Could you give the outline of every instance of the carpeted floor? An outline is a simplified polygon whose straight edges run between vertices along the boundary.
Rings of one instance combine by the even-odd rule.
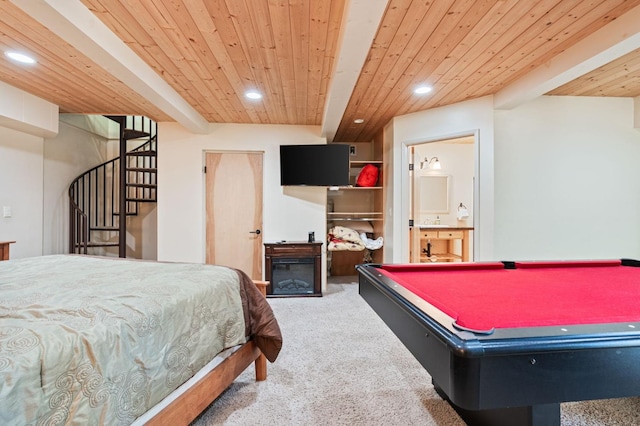
[[[283,349],[275,364],[268,364],[268,379],[263,382],[254,382],[254,368],[247,369],[193,424],[197,426],[224,425],[373,425],[416,425],[461,426],[465,425],[452,408],[435,393],[429,375],[359,295],[355,276],[342,283],[332,278],[323,297],[279,298],[269,299],[283,332]],[[640,397],[612,400],[562,404],[562,426],[585,426],[640,425]]]

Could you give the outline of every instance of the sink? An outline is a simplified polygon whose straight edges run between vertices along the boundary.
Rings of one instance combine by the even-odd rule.
[[[451,225],[435,224],[431,224],[429,225],[419,225],[419,228],[423,229],[426,228],[449,228],[453,226]]]

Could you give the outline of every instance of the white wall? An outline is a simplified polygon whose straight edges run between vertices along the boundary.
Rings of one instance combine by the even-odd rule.
[[[477,134],[475,210],[476,260],[511,259],[551,259],[640,257],[640,135],[633,127],[634,110],[633,100],[621,98],[589,98],[543,97],[510,111],[494,111],[490,97],[395,118],[385,129],[385,158],[388,162],[385,174],[386,211],[385,262],[408,262],[408,242],[404,224],[408,221],[408,187],[403,166],[408,145],[472,133]],[[326,189],[322,188],[284,188],[279,185],[279,144],[324,143],[317,127],[264,125],[212,125],[208,135],[193,135],[176,123],[160,123],[160,133],[158,227],[158,260],[204,262],[204,203],[202,165],[205,150],[243,150],[264,152],[264,241],[305,239],[310,230],[321,236],[326,235],[325,214]],[[0,240],[17,240],[11,248],[11,258],[21,258],[56,252],[64,246],[60,239],[65,236],[59,225],[66,226],[61,198],[69,177],[87,169],[80,163],[95,155],[97,148],[80,143],[85,138],[74,130],[61,125],[61,136],[70,135],[69,142],[55,139],[44,141],[41,137],[0,126],[0,207],[12,207],[12,218],[0,217]],[[77,149],[89,151],[77,156],[71,152]]]
[[[56,123],[50,127],[59,133],[55,136],[53,130],[45,132],[52,139],[43,139],[39,134],[43,132],[42,128],[31,129],[28,119],[24,125],[32,134],[0,126],[0,240],[16,240],[9,249],[12,259],[68,252],[68,200],[67,191],[70,183],[77,175],[102,161],[100,142],[106,140],[90,132],[75,127],[90,120],[85,116],[61,116],[62,121],[58,123],[56,106]],[[26,116],[32,117],[30,121],[47,123],[50,112],[49,104],[43,101],[44,108],[34,107]],[[1,216],[3,206],[11,207],[12,217],[6,218]],[[69,118],[68,122],[74,122],[74,127],[65,122],[64,118]],[[37,98],[27,97],[33,103],[37,103]]]
[[[0,127],[8,128],[43,138],[46,137],[54,137],[58,131],[58,114],[59,110],[58,106],[0,81]]]
[[[43,138],[0,126],[0,241],[17,241],[10,248],[10,258],[15,259],[42,255],[43,249],[42,237],[43,229]],[[11,217],[5,218],[2,213],[5,206],[11,208]]]
[[[158,178],[159,189],[157,223],[158,231],[158,260],[169,261],[204,262],[206,253],[205,234],[204,153],[208,151],[247,151],[264,152],[263,211],[263,242],[272,242],[281,240],[298,241],[306,240],[309,231],[315,231],[316,240],[322,240],[326,234],[326,187],[280,187],[279,146],[285,144],[319,144],[327,142],[319,136],[320,127],[310,126],[232,124],[211,124],[209,133],[205,135],[192,134],[177,123],[159,123],[158,165],[160,172]],[[326,251],[323,256],[323,286],[326,280]]]
[[[391,139],[392,149],[386,149],[388,163],[388,172],[392,177],[393,188],[385,188],[387,208],[385,222],[385,262],[409,262],[409,234],[408,230],[409,210],[409,199],[408,146],[426,142],[461,136],[472,135],[476,136],[475,153],[474,223],[474,260],[489,260],[493,258],[493,227],[494,187],[493,166],[494,160],[493,143],[493,102],[491,96],[397,117],[391,123],[393,134]]]
[[[542,97],[510,111],[495,111],[495,258],[500,259],[562,259],[640,257],[640,132],[633,128],[634,109],[632,98]]]
[[[44,146],[43,217],[43,255],[69,253],[69,201],[68,190],[71,183],[77,176],[91,168],[107,160],[106,155],[107,138],[89,130],[94,128],[89,121],[81,127],[81,123],[71,120],[59,122],[59,134],[54,138],[45,140]],[[65,117],[61,116],[62,121]]]

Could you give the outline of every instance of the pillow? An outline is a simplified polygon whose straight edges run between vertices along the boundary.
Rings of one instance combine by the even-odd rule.
[[[378,167],[371,164],[367,164],[360,171],[356,180],[356,186],[365,187],[372,187],[376,185],[378,179],[379,171]]]

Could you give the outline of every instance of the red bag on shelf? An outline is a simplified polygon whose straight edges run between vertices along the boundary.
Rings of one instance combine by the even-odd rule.
[[[356,182],[356,186],[363,187],[375,187],[378,180],[379,170],[377,166],[370,164],[366,164],[362,169],[358,175]]]

